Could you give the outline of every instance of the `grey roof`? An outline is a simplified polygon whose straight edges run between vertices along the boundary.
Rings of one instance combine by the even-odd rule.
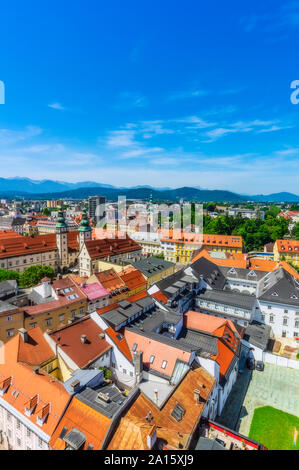
[[[20,225],[24,225],[26,221],[26,219],[21,217],[3,216],[4,217],[0,217],[0,226],[13,227],[11,226]]]
[[[137,305],[142,307],[143,308],[149,307],[155,303],[152,297],[148,296],[146,297],[145,297],[134,302],[137,304]]]
[[[125,316],[126,318],[130,318],[135,315],[141,312],[142,312],[143,308],[133,303],[131,304],[130,304],[124,308],[120,307],[117,308],[117,310],[120,314]]]
[[[299,308],[299,280],[298,280],[282,268],[281,269],[271,272],[267,279],[265,277],[262,284],[260,287],[258,295],[259,299],[263,301],[280,303],[294,306]]]
[[[225,277],[217,265],[203,257],[196,261],[191,264],[191,267],[194,275],[199,279],[202,274],[205,281],[211,288],[216,289],[222,290],[227,282]]]
[[[162,272],[168,269],[173,266],[174,266],[174,263],[165,260],[160,258],[154,257],[148,257],[150,258],[146,258],[136,261],[130,261],[130,265],[131,264],[140,271],[147,277],[149,277],[160,272]]]
[[[231,279],[237,279],[249,281],[256,282],[260,281],[267,273],[266,271],[255,270],[253,269],[239,268],[223,266],[219,266],[219,268],[225,277]]]
[[[0,313],[7,312],[5,311],[10,311],[18,308],[18,307],[6,301],[4,301],[0,300]]]
[[[0,294],[6,295],[5,294],[7,293],[17,289],[17,284],[16,280],[8,280],[0,282]]]
[[[156,283],[157,287],[167,296],[169,297],[180,288],[177,288],[171,289],[171,293],[168,289],[168,288],[173,286],[177,281],[182,281],[185,276],[186,278],[186,274],[184,270],[185,269],[182,269],[165,278]],[[191,281],[185,281],[184,279],[184,282],[191,283],[189,282],[195,283],[197,279],[190,278],[193,280]]]
[[[196,445],[195,450],[203,450],[201,451],[210,450],[214,450],[223,451],[228,450],[219,443],[216,441],[208,438],[202,437],[201,436]]]
[[[158,328],[164,324],[162,323],[177,324],[183,317],[170,309],[166,310],[160,309],[156,307],[136,320],[141,323],[143,330],[147,332],[154,332]],[[134,323],[131,323],[132,327],[136,327]]]
[[[267,348],[268,342],[270,338],[271,327],[268,325],[262,324],[258,322],[255,321],[250,324],[247,327],[244,334],[243,339],[257,347],[258,347],[264,351]]]
[[[109,418],[112,418],[120,408],[124,405],[128,398],[119,390],[117,386],[113,384],[110,384],[106,386],[102,386],[95,388],[91,388],[87,387],[81,392],[76,395],[76,398],[96,410],[103,414]],[[98,397],[99,392],[109,396],[109,401],[105,402]]]
[[[211,301],[224,304],[249,310],[252,310],[253,306],[255,302],[255,296],[248,295],[243,293],[243,294],[236,293],[231,291],[207,290],[205,292],[201,293],[197,296],[200,299]]]
[[[105,314],[100,315],[111,324],[114,326],[117,326],[123,323],[127,320],[127,317],[121,314],[116,310],[111,310],[107,312],[103,313]]]
[[[76,450],[80,449],[80,447],[84,444],[86,440],[86,436],[80,431],[76,428],[72,428],[72,430],[65,435],[63,439],[66,443]]]
[[[195,350],[200,350],[204,352],[208,353],[215,356],[218,352],[217,341],[216,337],[201,333],[197,331],[183,327],[178,338],[179,342],[188,344]]]

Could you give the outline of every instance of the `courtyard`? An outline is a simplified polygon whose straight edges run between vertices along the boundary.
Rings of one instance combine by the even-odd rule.
[[[294,369],[279,366],[271,364],[265,364],[265,368],[263,372],[255,370],[251,371],[245,368],[243,374],[240,375],[227,401],[221,416],[217,418],[218,422],[237,431],[242,434],[248,436],[250,431],[250,427],[255,409],[266,406],[272,407],[290,414],[299,417],[299,402],[298,398],[299,382],[299,371]]]

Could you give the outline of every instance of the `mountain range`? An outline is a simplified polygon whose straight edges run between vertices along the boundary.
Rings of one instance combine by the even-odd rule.
[[[299,196],[288,192],[275,193],[268,195],[242,195],[232,192],[224,190],[209,190],[198,187],[184,187],[173,189],[168,187],[162,188],[156,188],[149,186],[136,186],[128,188],[122,187],[116,187],[112,185],[88,181],[75,183],[49,180],[34,180],[27,178],[16,177],[14,178],[0,178],[0,197],[19,197],[42,199],[69,198],[80,199],[99,194],[112,201],[117,200],[118,195],[126,196],[127,199],[148,199],[152,193],[153,200],[177,202],[181,199],[192,201],[205,202],[215,202],[219,201],[235,202],[242,201],[265,202],[299,202]]]

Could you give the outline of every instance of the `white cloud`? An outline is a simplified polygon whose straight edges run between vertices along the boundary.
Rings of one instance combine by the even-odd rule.
[[[66,109],[61,103],[57,102],[49,104],[48,103],[48,107],[49,107],[56,110],[64,110]]]

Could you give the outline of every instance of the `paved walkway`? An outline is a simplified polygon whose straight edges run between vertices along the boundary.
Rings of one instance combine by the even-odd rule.
[[[236,429],[240,412],[248,386],[250,382],[252,373],[249,369],[245,367],[243,373],[239,375],[238,379],[234,385],[230,394],[223,409],[221,416],[216,418],[217,422],[231,429]]]
[[[299,385],[299,371],[294,369],[279,366],[270,364],[265,364],[265,370],[261,372],[254,370],[252,376],[249,386],[242,408],[238,424],[237,429],[241,434],[248,435],[253,415],[254,410],[259,407],[266,406],[271,406],[296,416],[299,416],[299,401],[298,397]]]

